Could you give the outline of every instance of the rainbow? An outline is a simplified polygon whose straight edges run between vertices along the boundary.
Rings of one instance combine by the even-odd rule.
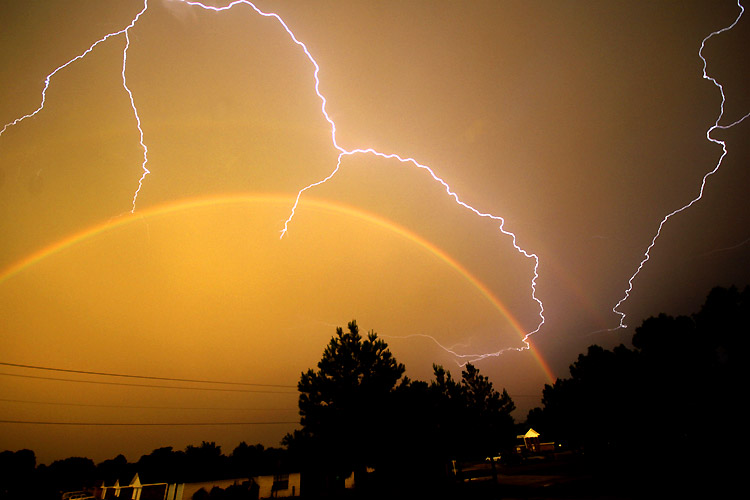
[[[186,210],[210,206],[255,203],[292,205],[295,201],[295,197],[281,194],[239,194],[186,199],[154,206],[134,214],[130,213],[86,228],[48,245],[24,257],[0,272],[0,285],[46,258],[95,236],[149,217],[165,215]],[[455,270],[484,296],[510,324],[532,354],[551,383],[555,381],[556,377],[548,364],[529,342],[527,334],[519,322],[502,302],[493,294],[491,290],[459,262],[440,248],[417,234],[389,220],[369,212],[340,203],[306,197],[300,201],[300,206],[352,217],[392,232],[421,247],[432,254]],[[488,356],[459,354],[439,344],[440,347],[460,358],[481,359]],[[422,337],[429,338],[437,343],[433,338],[425,335],[413,335],[409,337]],[[502,351],[491,355],[497,355]]]

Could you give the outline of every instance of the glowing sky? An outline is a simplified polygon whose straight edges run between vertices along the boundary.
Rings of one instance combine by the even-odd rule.
[[[428,379],[434,362],[459,374],[456,358],[431,340],[462,354],[522,347],[521,336],[539,324],[539,306],[530,296],[534,262],[520,255],[493,222],[457,206],[425,172],[391,160],[362,155],[346,158],[335,179],[306,193],[283,241],[278,237],[299,189],[330,174],[338,158],[315,91],[312,63],[277,23],[241,5],[228,13],[210,13],[172,1],[153,0],[130,34],[127,75],[149,150],[149,169],[133,215],[128,215],[141,172],[142,151],[131,105],[121,82],[124,36],[113,37],[53,77],[43,112],[7,130],[0,138],[0,362],[102,372],[282,385],[273,392],[206,391],[89,384],[27,376],[106,381],[117,379],[0,366],[0,420],[130,423],[297,422],[295,385],[301,371],[314,366],[335,329],[352,319],[385,337],[410,377]],[[610,333],[620,320],[610,309],[620,299],[662,217],[696,196],[702,176],[714,167],[722,149],[704,137],[718,115],[721,98],[715,86],[701,78],[700,40],[735,20],[739,10],[735,2],[636,2],[258,1],[258,8],[279,14],[320,64],[320,87],[343,148],[372,148],[414,158],[435,170],[468,204],[503,217],[521,247],[540,256],[537,296],[544,302],[545,326],[531,338],[536,352],[511,352],[476,363],[514,398],[521,421],[551,375],[566,376],[569,363],[592,342],[609,347],[629,340],[642,318],[661,312],[677,314],[695,312],[712,286],[750,283],[750,224],[747,207],[748,122],[714,133],[730,150],[699,204],[669,221],[622,309],[631,328]],[[0,122],[7,123],[39,107],[45,76],[108,33],[124,28],[143,7],[142,1],[77,0],[68,2],[3,2],[0,36]],[[208,426],[51,426],[0,423],[0,449],[34,448],[41,462],[78,454],[102,460],[123,451],[131,461],[157,447],[216,441],[228,452],[241,440],[275,445],[295,424]],[[704,50],[709,73],[725,85],[725,124],[750,112],[747,52],[750,24],[745,16],[732,31],[711,39]]]

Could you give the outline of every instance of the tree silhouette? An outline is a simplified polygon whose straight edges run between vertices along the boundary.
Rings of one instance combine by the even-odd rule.
[[[361,484],[365,468],[373,465],[377,487],[398,488],[403,494],[409,481],[420,486],[422,494],[426,483],[435,491],[445,485],[446,468],[452,459],[484,458],[512,445],[515,434],[511,414],[515,406],[505,390],[497,392],[487,377],[471,364],[465,365],[460,382],[454,380],[450,372],[437,365],[433,366],[435,378],[432,382],[412,381],[402,376],[406,368],[394,359],[386,344],[372,332],[363,340],[356,322],[351,321],[346,332],[340,327],[325,349],[316,369],[302,373],[298,386],[302,429],[286,436],[283,442],[292,455],[302,457],[302,463],[317,465],[316,475],[328,478],[327,483],[316,486],[329,492],[354,470],[356,483]]]
[[[462,372],[461,380],[457,381],[441,366],[433,365],[435,379],[430,382],[403,380],[394,391],[394,408],[400,417],[392,420],[393,424],[390,434],[400,446],[382,464],[384,480],[399,487],[402,492],[408,493],[409,478],[418,477],[419,493],[425,494],[425,484],[429,485],[435,494],[447,491],[450,484],[450,477],[446,472],[453,460],[460,462],[464,460],[481,460],[502,450],[509,450],[513,444],[515,435],[514,423],[511,413],[515,407],[506,391],[497,392],[487,377],[483,376],[475,366],[467,364]]]
[[[129,473],[125,477],[129,480],[137,472],[148,481],[149,480],[158,478],[159,482],[177,482],[189,479],[190,470],[185,452],[181,451],[176,451],[171,447],[162,447],[153,450],[150,454],[141,456],[135,467],[129,468]],[[120,475],[121,481],[124,475]]]
[[[39,473],[38,478],[43,484],[54,485],[62,492],[80,490],[85,487],[90,486],[96,470],[95,466],[92,460],[84,457],[70,457],[65,459],[52,462],[49,466],[42,466],[37,469]]]
[[[467,446],[465,453],[475,456],[496,454],[501,449],[508,449],[513,443],[514,438],[513,433],[514,421],[510,413],[515,409],[515,405],[505,389],[500,393],[493,389],[493,385],[486,376],[482,376],[477,368],[471,364],[467,364],[462,372],[461,388],[466,412],[465,420],[466,424],[466,440]]]
[[[346,331],[339,327],[324,351],[316,370],[310,369],[302,374],[298,386],[302,431],[286,436],[284,443],[292,449],[303,443],[306,450],[316,455],[318,464],[327,466],[333,482],[339,483],[354,470],[362,478],[367,466],[375,465],[383,455],[390,440],[386,432],[390,394],[406,369],[396,361],[385,342],[377,338],[377,333],[369,332],[366,339],[361,337],[356,321],[351,321]]]
[[[29,493],[28,488],[34,476],[36,464],[36,458],[34,452],[28,449],[23,449],[16,451],[6,451],[0,452],[0,499],[19,500],[26,498]]]
[[[197,447],[190,445],[185,448],[185,462],[187,471],[192,480],[207,480],[225,477],[228,471],[228,459],[222,454],[221,449],[215,442],[209,442],[203,441],[201,445]]]
[[[115,458],[105,460],[96,465],[96,478],[104,482],[109,486],[119,479],[121,481],[132,478],[137,471],[148,471],[147,474],[152,474],[151,468],[143,462],[146,455],[142,456],[138,464],[129,464],[125,456],[119,453]]]
[[[741,369],[745,363],[750,332],[750,286],[742,290],[718,287],[710,292],[701,310],[694,315],[673,317],[663,314],[646,319],[636,330],[632,340],[635,351],[621,345],[610,351],[593,345],[570,366],[570,378],[557,380],[553,386],[546,385],[543,392],[543,407],[530,411],[527,421],[548,438],[567,441],[575,447],[581,447],[592,462],[614,471],[612,465],[632,472],[637,469],[641,477],[651,475],[684,477],[707,477],[707,470],[725,477],[733,464],[730,458],[737,445],[731,436],[744,425],[744,378]]]

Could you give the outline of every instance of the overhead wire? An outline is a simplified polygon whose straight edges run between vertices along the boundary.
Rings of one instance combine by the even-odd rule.
[[[39,425],[81,426],[236,426],[259,425],[277,425],[300,424],[296,421],[281,421],[259,422],[196,422],[192,423],[184,422],[160,423],[144,422],[91,422],[39,421],[17,420],[10,420],[0,419],[0,424],[16,424]]]
[[[0,362],[2,366],[88,375],[192,383],[258,387],[266,387],[270,389],[247,389],[223,387],[192,387],[172,385],[150,384],[78,379],[14,373],[0,372],[0,376],[6,376],[32,379],[116,386],[187,390],[245,393],[287,394],[296,395],[296,391],[275,390],[272,388],[290,389],[295,387],[290,385],[250,383],[241,382],[141,375],[90,371],[4,362]],[[210,422],[92,422],[48,421],[5,419],[0,419],[0,424],[9,424],[55,426],[157,426],[227,426],[260,425],[283,425],[298,424],[298,421]],[[115,405],[84,403],[40,401],[5,398],[0,398],[1,402],[44,405],[101,408],[175,410],[248,411],[298,411],[293,408],[247,408],[155,406],[141,405]]]
[[[30,404],[60,406],[64,406],[94,408],[136,409],[173,410],[215,410],[238,411],[272,411],[297,412],[298,408],[257,408],[235,407],[195,407],[173,406],[126,405],[99,404],[64,402],[42,401],[4,398],[0,398],[0,402],[4,402],[24,404]]]
[[[195,383],[248,386],[287,388],[297,388],[293,385],[271,384],[230,381],[199,379],[195,379],[168,377],[164,377],[145,375],[128,374],[92,371],[33,365],[5,362],[0,361],[0,365],[19,368],[72,373],[91,375],[115,377],[156,380]]]
[[[254,393],[283,394],[296,395],[296,392],[275,390],[240,389],[209,387],[191,387],[164,385],[148,384],[137,384],[121,382],[114,382],[63,378],[55,377],[50,377],[0,372],[0,376],[5,376],[45,380],[104,385],[151,388],[204,391],[225,392]]]

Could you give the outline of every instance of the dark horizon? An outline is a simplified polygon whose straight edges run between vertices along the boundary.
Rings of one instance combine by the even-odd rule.
[[[500,492],[509,495],[509,486],[530,496],[543,484],[543,498],[550,497],[615,493],[620,498],[642,498],[644,488],[654,493],[654,479],[667,478],[655,487],[666,492],[730,489],[742,461],[736,461],[736,441],[716,437],[716,429],[742,426],[741,389],[746,355],[750,292],[750,285],[742,289],[717,287],[711,290],[700,310],[689,316],[661,315],[644,320],[632,338],[633,349],[620,345],[609,351],[593,344],[570,365],[570,376],[545,386],[543,405],[530,411],[525,422],[514,421],[511,415],[515,407],[511,397],[470,363],[456,376],[436,365],[430,381],[411,380],[384,341],[372,333],[363,336],[355,320],[332,336],[317,365],[299,376],[300,427],[284,437],[281,449],[240,443],[230,452],[213,441],[187,446],[183,451],[163,446],[130,462],[123,454],[97,463],[88,458],[72,457],[37,466],[33,450],[0,451],[0,493],[10,500],[25,498],[57,498],[60,491],[86,490],[97,498],[108,498],[104,488],[141,484],[158,496],[181,491],[177,484],[192,485],[184,491],[204,489],[205,497],[220,498],[218,488],[232,488],[238,499],[273,496],[274,487],[310,498],[326,498],[350,488],[350,498],[367,498],[388,492],[410,498],[415,493],[430,493],[446,498]],[[655,429],[670,429],[658,433],[660,453],[653,453]],[[713,478],[728,471],[735,471],[719,484]],[[481,491],[470,486],[484,480]]]
[[[274,447],[295,424],[187,427],[189,422],[294,422],[298,374],[315,364],[334,329],[353,318],[385,339],[412,379],[428,380],[434,362],[456,372],[468,360],[515,397],[517,420],[538,403],[540,387],[566,374],[571,361],[593,343],[608,349],[629,341],[640,321],[663,312],[674,316],[696,312],[712,287],[750,284],[750,213],[747,209],[749,121],[748,64],[750,25],[747,13],[729,30],[742,8],[735,0],[681,3],[623,2],[480,1],[465,5],[449,2],[258,2],[258,8],[282,18],[259,16],[247,3],[219,13],[181,2],[77,0],[65,5],[19,2],[7,4],[1,44],[0,149],[0,353],[0,421],[114,423],[118,426],[0,424],[0,449],[32,448],[43,458],[69,452],[109,458],[117,442],[141,455],[161,446],[183,447],[204,440],[220,443],[255,442]],[[202,385],[202,390],[135,386],[166,385],[167,379],[244,382],[260,386]],[[304,192],[292,220],[285,226],[300,190],[326,178],[340,165],[335,177]],[[483,217],[459,204],[424,166],[445,182],[461,201],[494,218]],[[648,249],[663,219],[703,193],[701,199],[663,224],[658,240]],[[106,386],[95,373],[134,374],[154,379],[109,378]],[[626,329],[612,308],[625,296]],[[48,367],[69,372],[47,372],[23,366]],[[161,424],[128,429],[130,422]],[[170,380],[170,384],[196,387],[201,384]],[[308,50],[294,42],[285,25]]]

